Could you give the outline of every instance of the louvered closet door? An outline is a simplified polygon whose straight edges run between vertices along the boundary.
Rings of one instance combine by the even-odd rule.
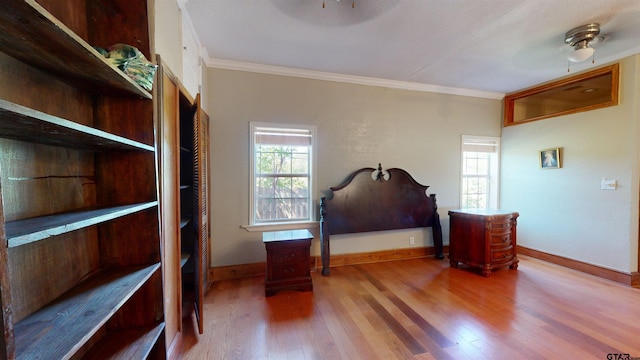
[[[200,333],[202,334],[204,330],[203,308],[204,296],[208,287],[207,275],[208,263],[208,190],[207,184],[208,174],[208,116],[202,111],[200,93],[195,98],[193,124],[193,141],[194,147],[193,151],[194,197],[194,214],[196,223],[197,239],[197,243],[195,249],[196,265],[195,274],[195,300],[194,305]]]

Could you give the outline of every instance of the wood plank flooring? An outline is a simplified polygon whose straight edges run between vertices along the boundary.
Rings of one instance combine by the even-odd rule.
[[[179,352],[182,359],[495,359],[616,359],[640,357],[640,290],[531,258],[522,255],[518,270],[498,269],[487,279],[471,268],[451,269],[447,261],[428,258],[338,267],[332,268],[332,276],[324,277],[318,272],[313,273],[314,292],[285,291],[267,299],[264,295],[264,280],[262,276],[214,282],[205,300],[205,334],[198,335],[193,319],[185,319],[183,341]],[[629,354],[628,357],[612,357],[607,354]]]

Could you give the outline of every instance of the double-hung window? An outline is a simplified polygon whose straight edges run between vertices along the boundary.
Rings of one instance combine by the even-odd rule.
[[[279,223],[304,222],[312,221],[314,215],[312,198],[313,190],[313,168],[315,133],[315,127],[294,125],[257,123],[251,123],[251,190],[250,225],[265,225]]]
[[[464,135],[462,138],[462,153],[461,208],[498,208],[498,203],[499,154],[500,138],[494,137],[468,136]]]

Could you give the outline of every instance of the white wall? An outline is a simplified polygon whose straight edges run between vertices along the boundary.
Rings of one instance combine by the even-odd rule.
[[[640,75],[640,61],[637,55],[621,61],[620,104],[616,106],[507,127],[503,130],[502,147],[501,208],[519,211],[518,228],[518,242],[525,247],[624,272],[633,272],[638,270],[638,197],[639,116],[638,112]],[[553,147],[562,147],[562,168],[557,170],[540,170],[538,164],[538,150]],[[603,178],[618,180],[618,189],[614,191],[600,190],[600,183]]]
[[[176,0],[154,0],[154,27],[153,31],[155,42],[155,50],[157,54],[160,54],[165,65],[177,76],[181,79],[182,65],[182,16]]]
[[[153,25],[154,51],[161,56],[164,65],[170,69],[173,74],[179,78],[182,84],[193,98],[201,91],[200,86],[202,82],[201,55],[201,46],[187,12],[181,10],[187,0],[151,0],[154,17]]]
[[[265,251],[260,232],[248,232],[240,227],[248,224],[249,178],[249,122],[254,121],[314,125],[318,128],[317,187],[314,198],[316,202],[330,186],[339,185],[351,172],[364,167],[376,167],[379,162],[386,168],[396,167],[405,169],[420,183],[431,186],[429,191],[436,193],[446,242],[448,238],[448,209],[459,207],[460,144],[461,134],[499,136],[501,129],[501,101],[385,88],[209,68],[207,69],[208,105],[210,115],[212,160],[211,167],[212,192],[211,196],[212,234],[211,254],[212,266],[232,265],[265,261]],[[409,236],[416,236],[416,246],[432,245],[431,230],[418,229],[385,232],[367,235],[349,235],[332,237],[332,254],[360,252],[409,247]],[[313,240],[312,255],[319,255],[319,240]]]
[[[182,44],[181,48],[182,54],[182,82],[184,86],[194,98],[200,91],[199,85],[200,87],[202,77],[201,72],[200,47],[199,40],[191,22],[190,18],[187,12],[183,10],[182,15]]]

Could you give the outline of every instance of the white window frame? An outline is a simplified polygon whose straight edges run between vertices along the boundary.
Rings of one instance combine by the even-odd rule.
[[[315,126],[279,123],[250,122],[250,139],[249,166],[250,170],[249,189],[249,225],[243,227],[249,231],[267,231],[306,228],[312,225],[317,225],[315,218],[316,213],[314,196],[315,192],[315,181],[317,130]],[[311,135],[311,143],[309,157],[310,162],[309,169],[309,200],[308,219],[299,220],[259,223],[255,221],[255,202],[256,198],[255,187],[256,183],[255,164],[255,134],[256,130],[261,128],[284,129],[295,129],[308,131]]]
[[[462,135],[461,144],[461,165],[460,188],[460,207],[464,208],[463,199],[465,194],[464,183],[465,177],[472,177],[474,176],[465,174],[465,152],[471,152],[474,148],[484,152],[484,149],[489,150],[489,166],[488,185],[487,195],[488,197],[486,206],[489,208],[497,209],[499,204],[499,186],[500,164],[500,137],[479,136],[469,135]],[[494,149],[491,152],[489,149]]]

